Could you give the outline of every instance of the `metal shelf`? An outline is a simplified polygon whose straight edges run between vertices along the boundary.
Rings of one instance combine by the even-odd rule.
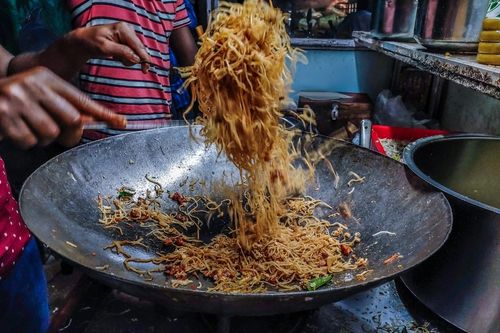
[[[464,86],[470,88],[500,100],[500,67],[494,66],[483,65],[476,62],[476,56],[471,54],[446,54],[430,52],[420,45],[415,43],[384,41],[373,38],[369,33],[363,32],[354,32],[353,36],[356,43],[360,45],[382,53],[405,63],[439,76]]]

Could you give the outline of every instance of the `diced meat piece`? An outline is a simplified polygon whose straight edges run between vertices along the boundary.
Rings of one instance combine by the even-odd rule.
[[[350,246],[343,244],[341,244],[340,247],[341,253],[345,256],[347,256],[352,252],[352,248]]]
[[[393,263],[399,259],[403,257],[403,256],[399,255],[401,254],[397,252],[392,255],[385,260],[383,261],[384,265],[392,264]]]
[[[170,199],[174,201],[179,205],[182,205],[187,201],[185,197],[181,194],[177,192],[174,193],[174,194],[170,196]]]
[[[183,222],[189,221],[188,220],[188,216],[186,216],[186,215],[182,213],[177,213],[175,217],[178,221]]]

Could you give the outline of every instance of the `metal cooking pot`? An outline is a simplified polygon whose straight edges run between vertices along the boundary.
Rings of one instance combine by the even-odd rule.
[[[428,307],[444,319],[465,331],[475,333],[500,332],[500,137],[469,135],[443,137],[439,136],[422,139],[410,145],[405,149],[404,156],[409,168],[424,180],[445,193],[451,203],[454,214],[454,225],[447,243],[430,259],[403,276],[403,281],[413,294]]]
[[[415,22],[417,10],[417,0],[378,0],[372,18],[372,27],[371,34],[380,39],[405,40],[409,40],[413,39]]]
[[[415,37],[419,43],[428,48],[433,49],[441,49],[451,51],[476,51],[482,26],[482,22],[486,16],[489,0],[420,0],[418,8],[415,30]]]

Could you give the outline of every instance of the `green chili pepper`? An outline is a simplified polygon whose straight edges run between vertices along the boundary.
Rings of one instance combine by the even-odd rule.
[[[124,187],[120,189],[119,188],[118,194],[118,198],[120,198],[131,197],[135,195],[135,191],[131,189],[129,189],[125,187]]]
[[[307,284],[307,288],[309,291],[313,291],[319,288],[327,283],[332,279],[332,275],[327,275],[325,276],[319,277],[312,280]]]

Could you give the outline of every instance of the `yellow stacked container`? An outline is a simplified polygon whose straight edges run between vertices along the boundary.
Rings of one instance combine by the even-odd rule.
[[[480,36],[480,41],[478,49],[477,60],[479,63],[491,65],[500,65],[500,18],[486,18],[483,22],[483,30]]]

